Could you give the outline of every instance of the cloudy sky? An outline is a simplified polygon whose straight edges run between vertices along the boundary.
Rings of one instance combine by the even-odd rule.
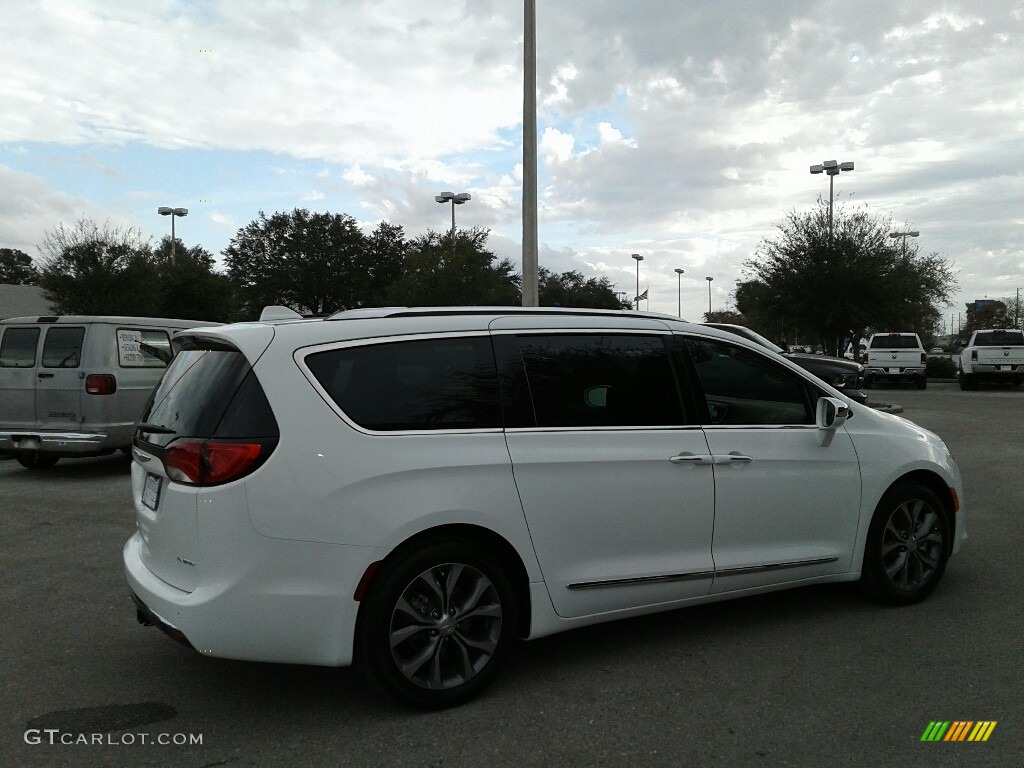
[[[1024,4],[1011,0],[537,0],[541,265],[608,277],[632,297],[637,275],[631,253],[643,254],[639,289],[650,288],[650,309],[675,314],[679,267],[684,316],[699,319],[707,304],[710,275],[715,309],[728,304],[743,263],[789,210],[806,210],[828,191],[828,178],[809,174],[809,166],[830,159],[856,162],[856,171],[836,177],[837,204],[861,206],[921,233],[916,245],[949,259],[959,271],[958,301],[1014,295],[1024,284]],[[518,0],[246,0],[27,0],[4,0],[0,90],[0,245],[35,254],[44,231],[83,217],[136,227],[155,240],[169,231],[169,220],[155,214],[158,205],[188,207],[190,216],[177,222],[178,237],[218,254],[257,213],[304,208],[350,214],[370,228],[382,220],[402,225],[409,236],[450,226],[450,209],[433,202],[439,191],[471,192],[473,200],[457,209],[457,225],[489,227],[495,252],[520,261],[523,3]]]

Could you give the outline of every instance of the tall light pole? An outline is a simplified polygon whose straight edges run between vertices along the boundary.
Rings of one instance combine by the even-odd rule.
[[[907,245],[906,241],[908,237],[916,238],[920,235],[920,231],[905,231],[903,232],[894,232],[890,233],[890,237],[894,239],[901,238],[902,240],[902,254],[905,261],[907,252]]]
[[[173,265],[176,260],[176,241],[174,221],[175,217],[184,217],[188,215],[188,209],[179,207],[174,208],[162,206],[158,208],[158,214],[171,217],[172,226],[171,261]]]
[[[826,173],[830,179],[829,214],[829,239],[830,247],[832,242],[833,222],[833,205],[834,177],[842,171],[853,172],[855,163],[846,161],[839,163],[834,160],[828,160],[819,165],[814,165],[810,166],[810,174],[817,174]]]
[[[639,311],[640,296],[639,287],[639,274],[640,262],[644,260],[643,256],[639,254],[632,254],[632,258],[637,262],[636,264],[637,270],[635,302],[635,307],[636,311]]]
[[[537,206],[537,122],[536,99],[536,0],[524,0],[524,69],[523,92],[523,132],[522,255],[523,270],[522,281],[522,303],[524,307],[535,307],[539,305],[539,272]]]
[[[677,267],[674,271],[677,273],[677,302],[678,306],[677,311],[677,315],[681,320],[681,277],[685,270]]]
[[[456,194],[449,191],[446,191],[434,197],[436,202],[442,204],[451,202],[451,230],[452,252],[454,258],[455,252],[455,235],[456,231],[455,218],[455,206],[463,204],[471,199],[471,194],[463,192]]]
[[[708,297],[709,295],[708,314],[707,321],[711,322],[712,302],[712,286],[713,276],[707,276],[706,279],[708,282]]]

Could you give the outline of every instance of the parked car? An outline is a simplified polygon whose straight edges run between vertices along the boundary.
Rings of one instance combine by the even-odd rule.
[[[25,468],[42,469],[53,466],[60,458],[102,455],[129,448],[136,419],[172,357],[171,335],[178,330],[204,325],[201,321],[115,316],[36,316],[12,318],[0,321],[0,455],[14,456]]]
[[[914,383],[918,389],[925,389],[927,385],[927,354],[917,333],[909,332],[888,332],[871,335],[863,361],[865,369],[865,388],[870,389],[878,382],[905,382]]]
[[[960,387],[963,391],[978,390],[980,381],[1005,382],[1019,387],[1024,379],[1024,332],[1017,329],[983,329],[974,332],[968,344],[961,352],[958,376]]]
[[[173,342],[179,351],[146,406],[133,443],[131,481],[137,528],[122,552],[140,622],[156,626],[206,656],[329,666],[357,664],[377,686],[407,703],[432,709],[466,702],[492,682],[519,637],[535,638],[599,622],[800,585],[857,581],[877,600],[899,606],[919,602],[934,590],[965,537],[961,473],[940,437],[911,423],[852,402],[792,361],[734,334],[660,315],[616,311],[464,307],[348,311],[323,320],[284,319],[184,331]]]
[[[807,352],[787,351],[754,331],[744,326],[724,323],[705,323],[703,324],[733,333],[755,342],[787,358],[837,389],[858,403],[865,404],[868,396],[861,390],[864,384],[863,367],[860,363],[842,358]]]

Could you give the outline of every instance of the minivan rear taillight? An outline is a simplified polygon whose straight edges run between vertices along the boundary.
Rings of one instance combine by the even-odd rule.
[[[176,440],[167,447],[164,456],[164,466],[169,478],[177,482],[200,486],[218,485],[242,478],[254,471],[266,459],[273,447],[261,441],[249,440],[230,441],[186,439]]]
[[[107,395],[114,394],[117,389],[116,376],[109,374],[88,374],[85,380],[86,391],[88,394],[101,395]]]

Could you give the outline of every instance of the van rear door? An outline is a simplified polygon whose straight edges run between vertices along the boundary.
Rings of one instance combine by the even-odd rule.
[[[39,327],[6,326],[2,328],[3,335],[0,339],[0,428],[17,430],[36,427],[36,368],[39,356],[38,349],[41,332]]]
[[[67,429],[78,425],[81,420],[81,399],[85,385],[82,358],[86,327],[75,325],[52,325],[45,329],[41,359],[36,371],[37,384],[36,391],[36,418],[39,425],[46,429]]]

